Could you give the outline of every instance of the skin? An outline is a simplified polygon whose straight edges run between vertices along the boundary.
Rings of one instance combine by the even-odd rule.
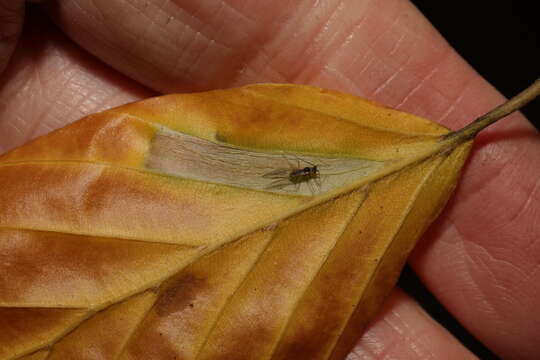
[[[455,130],[503,101],[502,96],[463,61],[418,11],[407,0],[304,0],[279,2],[262,0],[80,0],[50,1],[29,10],[22,36],[17,36],[23,20],[23,0],[0,0],[0,91],[0,153],[93,112],[160,93],[194,91],[235,86],[256,82],[290,82],[311,84],[356,94],[439,122]],[[521,114],[515,114],[485,131],[479,137],[455,195],[440,218],[421,241],[410,261],[422,280],[455,317],[491,350],[506,359],[534,359],[540,352],[540,237],[540,196],[539,135]],[[475,357],[435,322],[408,296],[396,289],[379,316],[360,340],[350,359],[466,359]]]

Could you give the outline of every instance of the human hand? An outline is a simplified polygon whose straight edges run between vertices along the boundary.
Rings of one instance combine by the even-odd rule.
[[[110,0],[77,0],[73,1],[52,1],[44,6],[45,13],[31,11],[24,34],[0,83],[0,153],[95,111],[164,92],[191,91],[234,86],[256,82],[299,82],[345,91],[432,119],[456,129],[503,101],[502,97],[481,78],[453,51],[407,0],[344,0],[283,2],[280,8],[275,1],[247,0],[210,1],[186,0],[178,2]],[[540,318],[537,314],[540,297],[538,206],[538,180],[540,171],[532,155],[540,151],[539,134],[517,113],[480,135],[456,195],[438,221],[420,243],[411,260],[413,267],[432,292],[479,339],[504,358],[534,358],[540,351]],[[350,359],[390,358],[415,359],[431,357],[439,359],[460,359],[472,357],[453,337],[429,318],[412,299],[396,290],[377,319],[361,339]],[[0,11],[16,13],[22,1],[0,0]],[[8,46],[0,46],[0,66],[10,50]],[[17,26],[6,30],[7,22],[0,22],[0,33],[16,32]],[[68,35],[87,51],[79,49],[62,32]],[[60,25],[61,32],[52,25],[47,15]]]

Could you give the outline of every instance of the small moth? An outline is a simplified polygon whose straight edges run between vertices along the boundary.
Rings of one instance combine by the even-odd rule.
[[[297,192],[302,184],[307,184],[313,196],[321,187],[319,166],[306,160],[298,159],[298,164],[296,167],[289,163],[292,167],[288,168],[277,169],[263,175],[264,178],[274,179],[267,187],[267,189],[283,189],[289,186],[294,186],[294,191]],[[300,167],[300,165],[300,160],[311,166]]]

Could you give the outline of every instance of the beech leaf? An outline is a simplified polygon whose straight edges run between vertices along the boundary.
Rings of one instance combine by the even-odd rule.
[[[164,95],[91,115],[0,157],[0,359],[344,359],[395,283],[406,259],[417,240],[442,209],[453,190],[477,129],[453,133],[430,121],[352,96],[307,86],[269,84],[191,94]]]

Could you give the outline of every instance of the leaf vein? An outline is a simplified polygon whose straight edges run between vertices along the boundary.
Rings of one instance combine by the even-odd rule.
[[[322,115],[336,119],[363,129],[367,129],[383,133],[406,135],[407,136],[415,136],[429,138],[436,138],[441,135],[449,132],[450,131],[443,126],[436,123],[430,123],[433,125],[438,125],[440,132],[429,133],[425,132],[401,131],[394,129],[379,127],[365,125],[343,117],[333,114],[326,113],[295,104],[285,104],[272,99],[272,98],[253,89],[249,88],[245,88],[244,91],[251,93],[272,103],[277,103],[282,106],[286,106],[292,108],[299,109],[304,111]],[[399,111],[398,109],[393,111]]]
[[[135,237],[131,238],[125,236],[103,235],[97,235],[89,233],[72,231],[57,230],[45,229],[40,228],[7,226],[0,225],[0,230],[35,232],[54,233],[66,235],[70,235],[76,237],[89,237],[103,239],[108,239],[122,241],[133,242],[137,242],[149,244],[164,245],[166,246],[177,247],[188,249],[194,249],[202,247],[201,245],[194,245],[177,243],[173,243],[158,241],[149,241],[144,239],[136,238]]]
[[[331,249],[330,249],[321,263],[321,264],[313,276],[309,281],[309,283],[302,292],[295,303],[292,308],[289,316],[285,325],[279,335],[276,343],[269,354],[268,359],[272,359],[275,352],[281,344],[292,319],[295,313],[296,313],[301,302],[307,293],[313,282],[317,277],[320,273],[324,266],[327,262],[331,254],[348,228],[350,224],[360,209],[366,198],[370,190],[368,187],[367,189],[363,190],[364,192],[363,198],[359,201],[355,209],[351,213],[349,217],[345,223]]]
[[[274,229],[271,237],[267,242],[255,260],[246,272],[243,278],[238,285],[229,296],[216,316],[215,320],[208,331],[204,341],[198,350],[193,360],[198,360],[209,340],[210,336],[217,326],[227,307],[231,302],[237,292],[247,280],[247,279],[252,271],[259,262],[278,232]]]
[[[442,160],[428,172],[417,188],[414,195],[412,196],[404,215],[399,225],[396,229],[392,236],[392,240],[400,232],[407,219],[414,207],[417,196],[421,191],[424,185],[430,179],[432,174],[436,171],[443,162]],[[327,359],[328,358],[332,357],[340,338],[343,334],[343,330],[347,327],[357,309],[362,302],[366,294],[366,291],[362,291],[352,310],[349,314],[346,321],[339,332],[339,336],[335,338],[332,345],[329,350]],[[381,255],[377,264],[371,273],[365,288],[370,288],[373,282],[388,251],[396,243],[393,241],[389,241],[386,245]],[[432,158],[428,158],[423,161],[428,161]]]

